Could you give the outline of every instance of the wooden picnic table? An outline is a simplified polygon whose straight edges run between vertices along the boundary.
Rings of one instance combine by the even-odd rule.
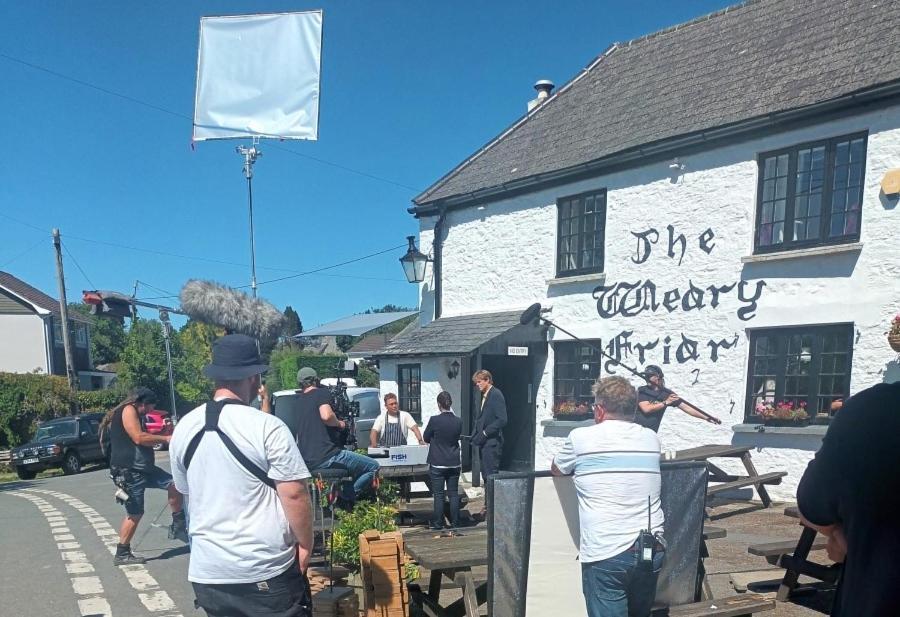
[[[787,601],[797,584],[800,575],[805,575],[835,585],[841,573],[841,566],[829,566],[807,560],[810,550],[822,549],[827,542],[823,537],[817,544],[817,530],[800,523],[802,530],[799,539],[793,553],[781,555],[776,564],[785,568],[785,574],[779,587],[776,598],[779,601]],[[791,506],[784,509],[784,514],[791,518],[800,519],[799,507]]]
[[[667,459],[662,455],[663,460],[686,461],[706,461],[709,466],[709,482],[717,484],[707,487],[707,497],[732,489],[753,486],[759,495],[764,507],[769,507],[772,503],[765,487],[766,484],[780,484],[781,480],[788,473],[782,472],[758,473],[751,459],[750,451],[753,447],[749,446],[719,445],[713,444],[677,451],[673,459]],[[747,472],[747,476],[740,476],[729,474],[708,460],[714,458],[740,458]]]
[[[400,486],[400,497],[408,504],[411,499],[411,483],[417,481],[422,481],[427,483],[430,491],[430,466],[427,464],[419,465],[385,465],[380,467],[379,471],[379,475],[383,478],[397,481]],[[374,459],[377,460],[385,460],[383,459]]]
[[[478,617],[478,607],[487,602],[487,581],[477,581],[470,570],[474,567],[488,564],[487,529],[483,528],[467,528],[459,535],[444,537],[433,531],[417,530],[404,533],[405,552],[422,567],[430,571],[428,594],[413,593],[413,600],[420,603],[426,614],[435,617]],[[463,597],[444,607],[440,603],[442,581],[445,577],[463,590]]]

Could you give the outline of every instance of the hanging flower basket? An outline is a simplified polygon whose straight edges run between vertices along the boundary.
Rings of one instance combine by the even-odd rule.
[[[888,340],[889,344],[894,351],[900,353],[900,333],[896,334],[888,334]]]
[[[894,351],[900,353],[900,313],[892,319],[890,329],[887,335],[889,344]]]

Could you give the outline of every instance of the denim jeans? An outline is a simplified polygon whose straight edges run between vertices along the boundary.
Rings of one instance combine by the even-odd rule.
[[[369,457],[358,454],[351,451],[342,449],[336,454],[322,463],[319,467],[324,468],[345,467],[353,480],[353,484],[345,483],[342,487],[342,497],[352,503],[364,492],[371,489],[373,477],[380,467],[377,461]]]
[[[442,527],[444,521],[445,485],[446,481],[446,492],[450,505],[450,516],[451,526],[456,529],[459,525],[460,500],[458,490],[458,483],[460,475],[460,468],[437,468],[433,466],[430,469],[431,490],[433,494],[433,518],[431,522],[432,527]]]
[[[616,556],[598,562],[582,563],[582,581],[588,617],[649,617],[654,601],[658,576],[663,564],[665,553],[661,548],[654,556],[652,567],[638,563],[639,555],[634,545]]]

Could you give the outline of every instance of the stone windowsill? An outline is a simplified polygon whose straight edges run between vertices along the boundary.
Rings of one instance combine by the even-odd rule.
[[[790,426],[767,426],[759,424],[738,424],[731,427],[735,433],[751,433],[768,434],[791,435],[802,435],[820,438],[825,435],[828,425]]]
[[[593,273],[584,275],[561,277],[553,278],[546,281],[546,285],[561,285],[579,283],[594,283],[601,284],[605,283],[606,273]]]
[[[824,246],[782,251],[744,256],[741,259],[742,263],[758,263],[772,261],[776,261],[815,256],[838,254],[860,251],[863,247],[863,242],[855,242],[857,243]]]

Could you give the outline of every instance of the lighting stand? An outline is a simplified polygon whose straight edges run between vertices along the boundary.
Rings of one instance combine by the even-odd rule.
[[[251,147],[237,146],[235,150],[244,160],[243,173],[247,181],[249,213],[249,223],[251,258],[251,288],[253,297],[257,298],[257,285],[255,263],[255,243],[253,213],[253,204],[252,187],[253,167],[258,157],[262,156],[262,152],[257,147],[259,143],[259,137],[254,137]]]

